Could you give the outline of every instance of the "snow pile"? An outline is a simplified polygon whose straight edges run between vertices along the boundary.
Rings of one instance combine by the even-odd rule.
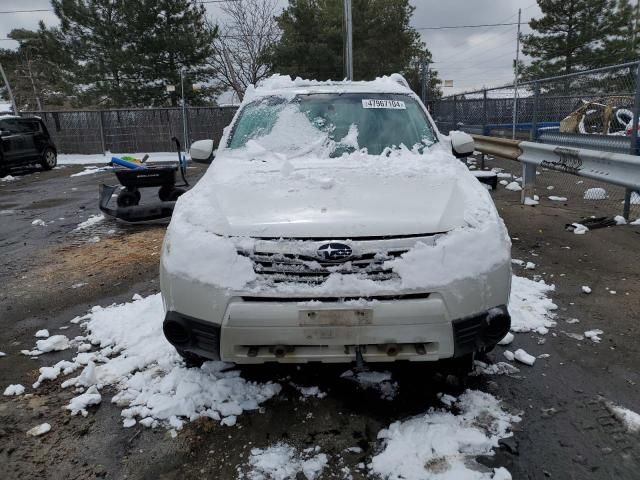
[[[588,286],[582,286],[581,288],[582,292],[586,294],[590,294],[592,291],[592,289]]]
[[[583,198],[586,200],[603,200],[608,198],[608,194],[604,188],[590,188],[585,190]]]
[[[74,231],[78,231],[95,225],[101,222],[106,218],[103,214],[95,214],[97,215],[92,215],[86,220],[78,224]]]
[[[72,343],[64,336],[55,336],[37,342],[39,351],[44,342],[63,337],[67,345],[78,345],[78,353],[71,362],[62,361],[51,367],[42,367],[34,389],[44,380],[50,380],[83,368],[79,376],[65,380],[61,386],[86,391],[73,399],[67,407],[72,413],[86,415],[88,406],[98,404],[101,400],[100,389],[107,385],[114,385],[118,391],[112,401],[125,408],[122,412],[126,425],[131,426],[139,419],[140,424],[151,427],[163,425],[179,430],[185,421],[205,417],[219,420],[226,425],[234,425],[237,416],[248,410],[258,409],[259,405],[280,392],[280,385],[271,383],[261,384],[245,381],[237,371],[225,370],[230,366],[222,362],[207,362],[200,368],[187,368],[175,350],[166,340],[161,329],[164,313],[160,293],[144,298],[136,295],[133,302],[105,307],[94,306],[87,315],[73,319],[71,323],[80,323],[87,330],[86,337],[77,337]],[[88,352],[85,345],[93,345],[97,350]]]
[[[477,360],[474,360],[474,375],[482,374],[489,375],[509,375],[517,373],[521,371],[516,367],[506,362],[498,362],[490,364]]]
[[[64,335],[55,335],[47,338],[43,340],[38,340],[36,343],[36,349],[32,351],[21,350],[21,353],[31,356],[35,356],[53,351],[61,351],[70,348],[71,344],[70,340]]]
[[[293,447],[283,443],[278,443],[265,449],[256,448],[252,449],[249,460],[245,468],[239,466],[238,471],[240,478],[251,480],[281,480],[299,478],[304,478],[308,480],[313,480],[319,477],[327,463],[327,455],[319,452],[319,447],[308,448],[300,452]],[[250,470],[242,472],[248,468]]]
[[[519,349],[514,352],[514,356],[515,360],[527,365],[532,366],[534,365],[536,358],[528,353],[522,349]]]
[[[572,223],[573,231],[574,234],[580,235],[584,234],[589,231],[589,228],[582,224],[578,223]]]
[[[499,400],[489,394],[478,391],[469,390],[453,401],[447,396],[447,403],[460,413],[454,414],[447,410],[438,410],[432,409],[426,414],[409,420],[395,422],[377,434],[382,443],[382,451],[373,457],[370,466],[372,472],[388,480],[421,480],[429,478],[437,478],[443,480],[509,478],[503,468],[493,473],[483,473],[483,468],[474,461],[475,457],[481,455],[490,455],[500,439],[511,436],[510,429],[512,422],[520,422],[520,417],[508,413],[503,410]]]
[[[555,290],[555,286],[547,284],[541,280],[537,282],[526,278],[513,275],[512,278],[512,287],[509,305],[509,309],[511,316],[511,330],[515,332],[526,332],[533,331],[540,334],[547,334],[548,328],[556,326],[553,311],[558,308],[546,295]]]
[[[0,181],[3,182],[9,182],[17,180],[17,178],[11,175],[7,175],[5,176],[0,178]]]
[[[611,412],[618,420],[622,422],[627,430],[633,433],[640,432],[640,414],[633,411],[614,404],[609,402],[607,406]]]
[[[46,226],[46,222],[44,220],[40,219],[36,219],[32,221],[32,225],[37,226]]]
[[[518,182],[514,181],[512,182],[507,184],[505,188],[508,190],[513,191],[521,191],[522,189],[522,188]]]
[[[392,376],[390,372],[386,371],[383,372],[367,370],[354,373],[352,370],[348,370],[341,374],[341,378],[356,382],[364,389],[373,389],[379,392],[382,399],[389,400],[393,400],[398,393],[398,383],[392,380]]]
[[[42,338],[48,338],[50,335],[48,330],[46,329],[41,329],[43,330],[39,330],[35,333],[35,337]]]
[[[292,383],[291,385],[299,391],[302,395],[301,399],[303,400],[309,397],[315,397],[321,399],[326,397],[327,393],[320,390],[321,389],[317,386],[303,387],[305,386],[296,385]]]
[[[567,197],[557,196],[548,196],[549,200],[554,201],[563,202],[567,201]]]
[[[86,409],[88,406],[100,404],[102,398],[95,385],[93,385],[84,393],[78,396],[73,398],[70,402],[65,408],[71,411],[71,415],[75,415],[80,414],[86,417],[88,413]]]
[[[625,225],[627,224],[627,220],[622,216],[621,215],[617,215],[614,218],[615,223],[616,221],[616,225]]]
[[[32,428],[25,433],[30,436],[39,436],[49,432],[51,429],[51,425],[48,423],[44,423],[39,425]]]
[[[6,388],[3,393],[4,396],[16,396],[24,394],[25,388],[23,385],[19,384],[12,384],[7,387]]]
[[[591,329],[593,330],[585,331],[584,333],[584,337],[589,339],[593,342],[596,343],[600,343],[601,339],[600,334],[601,336],[604,332],[602,330],[598,329]]]

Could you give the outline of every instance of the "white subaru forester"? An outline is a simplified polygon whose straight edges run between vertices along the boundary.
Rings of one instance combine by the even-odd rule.
[[[163,246],[161,265],[161,289],[165,308],[164,333],[177,350],[188,360],[217,359],[243,364],[260,363],[434,361],[453,358],[470,360],[475,352],[490,350],[511,328],[507,307],[511,285],[510,240],[487,190],[456,157],[473,153],[473,142],[467,135],[453,131],[450,138],[439,134],[426,109],[401,76],[395,74],[369,82],[315,82],[274,75],[249,91],[219,145],[215,159],[199,183],[178,200]],[[212,141],[202,141],[192,145],[192,157],[212,155]]]

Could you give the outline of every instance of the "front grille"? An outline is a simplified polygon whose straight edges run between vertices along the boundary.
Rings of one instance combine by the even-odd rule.
[[[392,250],[394,251],[368,253],[352,257],[345,260],[330,261],[321,261],[316,258],[308,256],[291,254],[258,252],[250,253],[240,251],[239,253],[250,258],[253,262],[254,270],[260,277],[270,282],[287,282],[322,283],[331,273],[337,273],[349,275],[357,275],[375,281],[385,281],[398,278],[396,274],[389,268],[385,268],[384,263],[399,257],[408,250]]]

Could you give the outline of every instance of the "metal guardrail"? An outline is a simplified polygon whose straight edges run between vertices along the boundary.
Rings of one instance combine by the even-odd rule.
[[[537,142],[574,148],[581,148],[609,152],[626,154],[630,152],[631,148],[631,138],[626,136],[618,135],[611,135],[607,136],[601,135],[579,134],[571,133],[562,133],[557,132],[546,132],[538,134]]]
[[[565,146],[476,135],[472,135],[476,143],[475,149],[480,152],[518,161],[523,164],[522,187],[522,200],[524,204],[527,197],[532,198],[535,185],[537,167],[562,172],[624,187],[626,191],[624,207],[624,217],[628,218],[632,191],[640,191],[640,157],[623,153],[608,152],[582,148],[573,148]]]
[[[475,143],[475,150],[479,151],[484,154],[492,155],[513,160],[518,160],[523,151],[519,147],[521,141],[502,138],[474,134],[473,136]]]

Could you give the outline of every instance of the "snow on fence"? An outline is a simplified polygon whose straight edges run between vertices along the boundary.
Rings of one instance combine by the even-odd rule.
[[[95,154],[107,151],[120,152],[149,152],[172,151],[175,147],[170,138],[176,136],[184,145],[182,110],[178,108],[145,108],[143,109],[126,109],[91,111],[62,111],[22,112],[22,115],[36,115],[43,119],[60,153],[75,154]],[[187,107],[187,136],[191,142],[202,139],[213,138],[216,143],[220,140],[223,128],[229,124],[238,107]]]

